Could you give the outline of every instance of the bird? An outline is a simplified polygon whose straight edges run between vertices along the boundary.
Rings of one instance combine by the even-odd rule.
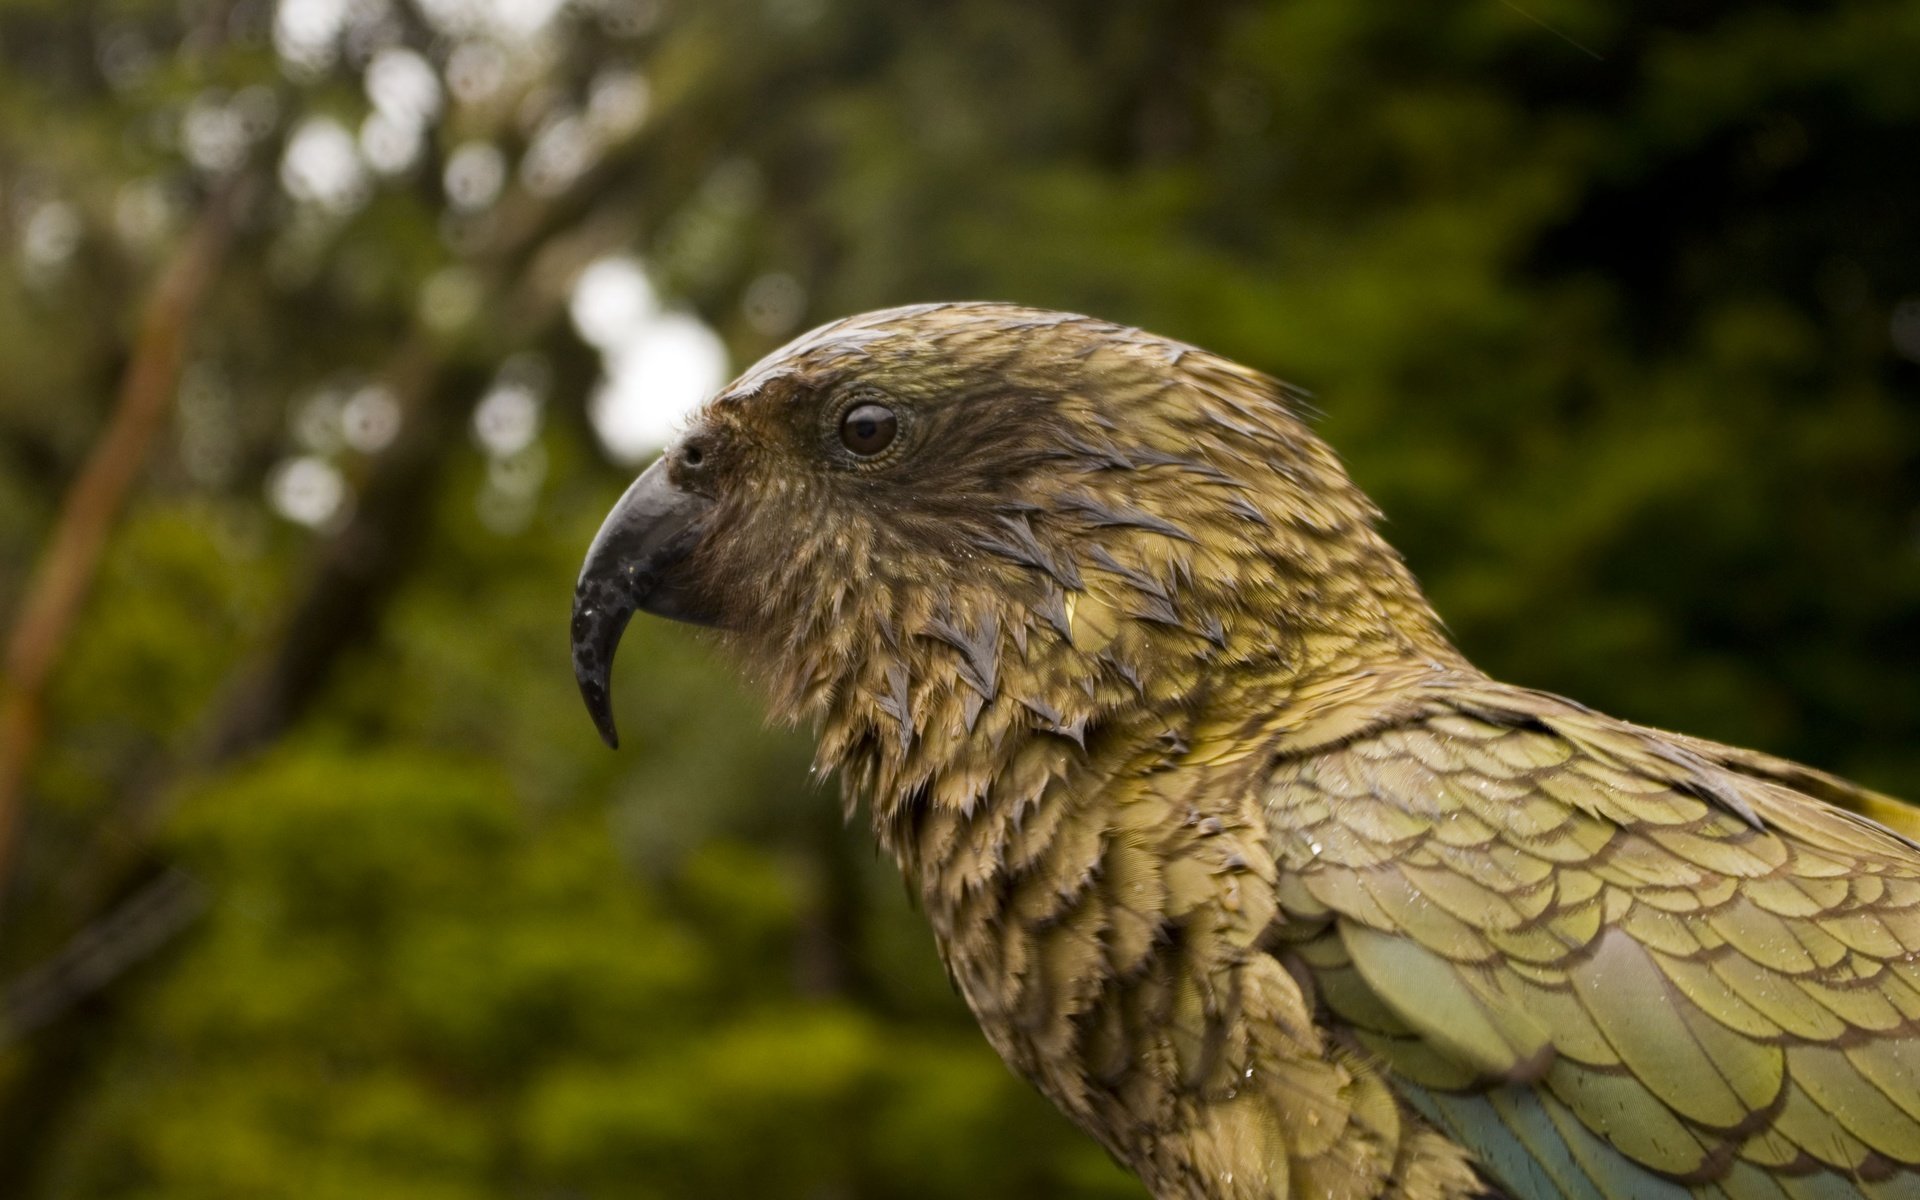
[[[840,773],[850,818],[863,811],[930,925],[949,975],[995,1051],[1163,1200],[1318,1198],[1920,1198],[1920,811],[1805,765],[1613,718],[1571,700],[1494,680],[1463,657],[1295,389],[1205,349],[1091,317],[991,302],[952,302],[865,312],[802,334],[713,396],[619,500],[590,546],[575,590],[571,629],[575,676],[602,737],[617,746],[609,689],[614,650],[636,611],[714,628],[764,692],[773,717],[817,730],[817,769]]]

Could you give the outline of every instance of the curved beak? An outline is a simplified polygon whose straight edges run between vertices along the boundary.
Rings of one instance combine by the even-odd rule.
[[[680,567],[699,539],[703,518],[713,502],[676,486],[668,476],[668,458],[663,456],[636,479],[607,517],[588,550],[575,590],[571,629],[575,673],[584,701],[599,732],[610,748],[619,745],[611,708],[609,683],[612,662],[622,634],[636,609],[695,624],[717,624],[717,608],[692,594]]]

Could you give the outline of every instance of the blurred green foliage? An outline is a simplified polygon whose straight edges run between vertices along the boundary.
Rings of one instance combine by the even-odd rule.
[[[995,1061],[952,995],[898,883],[807,775],[804,737],[761,729],[752,696],[691,632],[643,621],[621,655],[621,754],[604,752],[574,698],[564,640],[570,579],[591,533],[631,472],[599,453],[585,403],[603,363],[567,322],[568,287],[586,262],[624,252],[724,336],[740,366],[813,321],[894,302],[982,296],[1091,311],[1203,343],[1315,390],[1323,420],[1468,651],[1488,670],[1638,719],[1792,755],[1908,796],[1920,789],[1920,10],[1907,0],[1403,5],[1327,0],[1029,4],[1012,0],[578,0],[557,7],[497,0],[5,0],[0,29],[0,618],[14,613],[73,476],[103,427],[151,283],[217,196],[235,197],[233,244],[195,313],[174,411],[60,664],[0,933],[11,1025],[0,1053],[0,1194],[54,1197],[1136,1197],[1140,1192]],[[200,907],[157,944],[113,955],[114,914],[169,870],[193,880]],[[535,397],[538,436],[508,449],[469,434],[476,404],[508,385]],[[317,464],[343,495],[304,526],[281,517],[290,462]],[[440,100],[398,133],[374,120],[412,63],[427,67]],[[310,166],[345,145],[345,175]]]
[[[517,1194],[814,1196],[849,1189],[872,1195],[968,1196],[1042,1190],[1086,1155],[1057,1136],[1032,1137],[1041,1105],[947,1021],[919,1021],[794,987],[794,954],[812,887],[806,865],[765,848],[708,840],[652,887],[638,886],[615,854],[603,812],[584,804],[533,814],[498,768],[441,752],[314,745],[302,740],[198,793],[182,807],[170,836],[186,864],[220,885],[219,903],[115,1034],[108,1077],[82,1107],[53,1194],[395,1197]]]

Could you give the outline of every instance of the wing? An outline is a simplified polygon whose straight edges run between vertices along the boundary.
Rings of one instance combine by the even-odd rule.
[[[1517,1197],[1920,1197],[1920,848],[1875,823],[1795,791],[1792,765],[1661,736],[1537,694],[1480,682],[1451,689],[1386,727],[1283,756],[1268,799],[1291,962],[1313,982],[1328,1017],[1384,1063],[1407,1100],[1471,1151]]]
[[[1800,793],[1873,819],[1910,841],[1920,840],[1920,808],[1839,778],[1793,762],[1752,751],[1670,733],[1656,734],[1680,745],[1715,764],[1740,773],[1782,785]]]

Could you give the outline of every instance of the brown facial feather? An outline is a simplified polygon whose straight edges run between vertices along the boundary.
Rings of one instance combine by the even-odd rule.
[[[1397,555],[1373,532],[1374,509],[1301,422],[1283,385],[1202,351],[1100,321],[997,305],[951,305],[872,313],[811,334],[757,366],[711,405],[693,436],[713,444],[720,508],[691,568],[728,606],[726,620],[749,660],[766,670],[780,717],[825,722],[821,765],[874,774],[882,792],[913,793],[937,774],[936,802],[974,789],[935,758],[994,710],[983,737],[1007,750],[1006,734],[1026,724],[1091,728],[1132,707],[1165,707],[1200,685],[1203,663],[1270,661],[1303,677],[1372,655],[1456,660]],[[851,405],[877,398],[897,408],[903,427],[897,445],[876,463],[859,462],[833,444],[836,417]],[[898,712],[919,734],[919,762],[901,760]],[[886,668],[898,665],[910,678],[905,705]],[[856,746],[878,761],[847,762]]]

